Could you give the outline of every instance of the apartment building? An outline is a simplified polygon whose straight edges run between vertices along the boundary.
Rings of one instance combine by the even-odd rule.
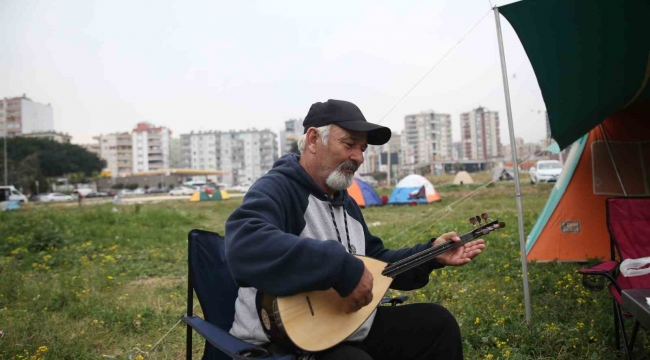
[[[72,138],[69,134],[52,131],[41,131],[35,132],[21,135],[29,138],[35,138],[46,139],[54,141],[61,143],[70,143]]]
[[[499,117],[497,111],[490,111],[483,107],[479,107],[469,112],[461,113],[461,135],[464,157],[473,160],[483,160],[500,157],[502,148],[500,138]]]
[[[277,135],[269,130],[254,130],[220,132],[216,131],[185,134],[181,135],[181,160],[183,167],[204,170],[222,170],[226,174],[217,176],[216,181],[230,186],[251,184],[260,177],[270,170],[278,155]]]
[[[303,123],[303,119],[290,119],[285,121],[285,125],[284,130],[280,132],[280,148],[281,156],[291,151],[293,144],[297,142],[299,138],[303,135],[304,130]]]
[[[45,132],[54,131],[53,112],[50,104],[45,105],[35,102],[23,95],[22,97],[7,98],[0,100],[0,136],[5,136],[6,132],[8,137],[12,137],[37,132]]]
[[[158,127],[146,122],[141,122],[132,130],[132,156],[133,172],[135,173],[167,169],[170,167],[170,146],[171,130],[165,127]]]
[[[411,164],[428,164],[436,160],[452,159],[453,155],[453,149],[451,119],[449,114],[438,113],[431,111],[406,116],[404,122],[404,130],[402,134],[404,149],[408,149],[405,157],[413,161]]]
[[[106,168],[103,170],[109,172],[113,178],[131,175],[133,169],[132,134],[125,132],[120,133],[115,133],[97,136],[93,138],[97,141],[95,146],[91,145],[87,147],[93,153],[96,145],[97,154],[106,161]]]

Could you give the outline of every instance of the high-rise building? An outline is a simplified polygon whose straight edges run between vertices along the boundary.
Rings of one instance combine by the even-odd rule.
[[[169,167],[174,169],[178,169],[182,168],[182,140],[179,138],[170,138],[170,163]]]
[[[269,130],[254,130],[221,132],[217,131],[193,133],[181,135],[182,159],[183,167],[204,170],[221,170],[226,173],[218,176],[216,181],[230,186],[251,184],[260,177],[270,170],[278,155],[277,135]]]
[[[461,113],[461,135],[463,146],[464,157],[473,160],[483,160],[493,158],[501,157],[501,147],[499,121],[498,111],[489,111],[483,107],[479,107],[470,112]]]
[[[453,152],[452,159],[456,159],[457,160],[462,159],[464,158],[463,151],[463,143],[461,142],[453,142]]]
[[[106,161],[106,168],[103,170],[110,172],[112,178],[126,176],[130,175],[133,171],[132,160],[133,162],[132,141],[132,135],[126,131],[122,133],[114,133],[93,137],[97,141],[96,145],[98,150],[97,154]],[[89,151],[94,151],[94,146],[88,146]]]
[[[21,135],[30,138],[34,138],[47,139],[61,143],[70,143],[72,138],[69,134],[61,133],[53,131],[44,131],[40,132],[34,132]]]
[[[453,149],[451,119],[450,115],[430,111],[405,116],[405,126],[402,135],[405,139],[404,143],[410,150],[406,156],[412,158],[414,164],[428,164],[436,160],[449,159],[453,158]]]
[[[281,156],[291,151],[293,144],[295,144],[302,135],[304,130],[303,124],[303,119],[290,119],[285,121],[285,126],[284,130],[280,132],[280,146]]]
[[[141,122],[134,128],[132,133],[133,159],[133,172],[135,173],[167,169],[170,167],[170,145],[171,131],[165,127],[158,127],[146,122]]]
[[[6,98],[0,101],[0,136],[5,136],[5,129],[8,137],[37,132],[47,132],[54,131],[53,113],[51,105],[42,104],[35,102],[23,95],[23,97]]]
[[[402,137],[400,133],[392,132],[390,140],[386,144],[377,146],[378,145],[369,145],[364,154],[364,161],[358,171],[359,173],[364,174],[378,172],[388,172],[388,153],[392,154],[390,161],[391,168],[393,169],[401,163],[402,153],[401,155]]]

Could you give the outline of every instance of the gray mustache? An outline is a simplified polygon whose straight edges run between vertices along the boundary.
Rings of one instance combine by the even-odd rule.
[[[353,161],[346,161],[337,168],[341,171],[345,170],[349,170],[355,172],[357,171],[360,165],[360,164],[357,163]]]

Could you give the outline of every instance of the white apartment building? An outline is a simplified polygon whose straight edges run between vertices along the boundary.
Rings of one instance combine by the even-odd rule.
[[[303,135],[304,130],[303,123],[303,119],[291,119],[285,121],[285,126],[284,130],[280,132],[280,138],[279,136],[280,146],[280,155],[283,155],[291,151],[292,145],[297,142],[299,138]]]
[[[133,171],[132,135],[126,131],[122,133],[117,133],[102,135],[93,138],[97,140],[98,150],[98,154],[102,159],[106,161],[106,168],[103,170],[110,172],[112,178],[130,175]]]
[[[34,132],[21,135],[30,138],[35,138],[46,139],[61,143],[70,143],[72,138],[69,134],[52,131],[44,131],[40,132]]]
[[[171,130],[165,127],[158,127],[146,122],[141,122],[133,129],[132,136],[132,154],[133,172],[135,173],[167,169],[170,167],[170,146]]]
[[[42,104],[35,102],[23,95],[23,97],[6,98],[0,101],[0,136],[5,136],[5,129],[9,137],[36,132],[49,132],[54,131],[53,113],[51,105]]]
[[[230,186],[251,184],[260,177],[270,170],[278,155],[277,135],[269,130],[246,130],[240,131],[218,132],[220,131],[192,133],[181,135],[181,160],[183,167],[204,170],[223,170],[225,174],[217,176],[216,181]]]
[[[461,138],[463,145],[463,154],[466,159],[479,160],[501,157],[501,148],[500,133],[498,112],[494,111],[489,111],[485,108],[479,107],[470,112],[461,113]]]
[[[436,113],[431,111],[406,116],[404,129],[402,136],[406,151],[405,155],[405,164],[429,164],[437,159],[451,159],[453,156],[453,144],[452,139],[451,116],[448,114]]]
[[[396,166],[402,162],[403,151],[402,150],[402,137],[400,133],[392,132],[390,140],[386,144],[378,146],[373,145],[369,145],[364,154],[364,162],[358,171],[360,173],[364,174],[378,172],[388,172],[388,153],[392,153],[393,157],[391,160],[391,168],[395,171]]]

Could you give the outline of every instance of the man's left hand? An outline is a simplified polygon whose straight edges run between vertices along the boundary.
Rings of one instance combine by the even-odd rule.
[[[459,266],[468,263],[485,248],[485,243],[483,239],[477,239],[453,250],[448,251],[436,257],[437,260],[442,264],[446,266]],[[459,242],[460,240],[456,232],[450,232],[442,235],[433,242],[431,246],[436,246],[449,241]]]

